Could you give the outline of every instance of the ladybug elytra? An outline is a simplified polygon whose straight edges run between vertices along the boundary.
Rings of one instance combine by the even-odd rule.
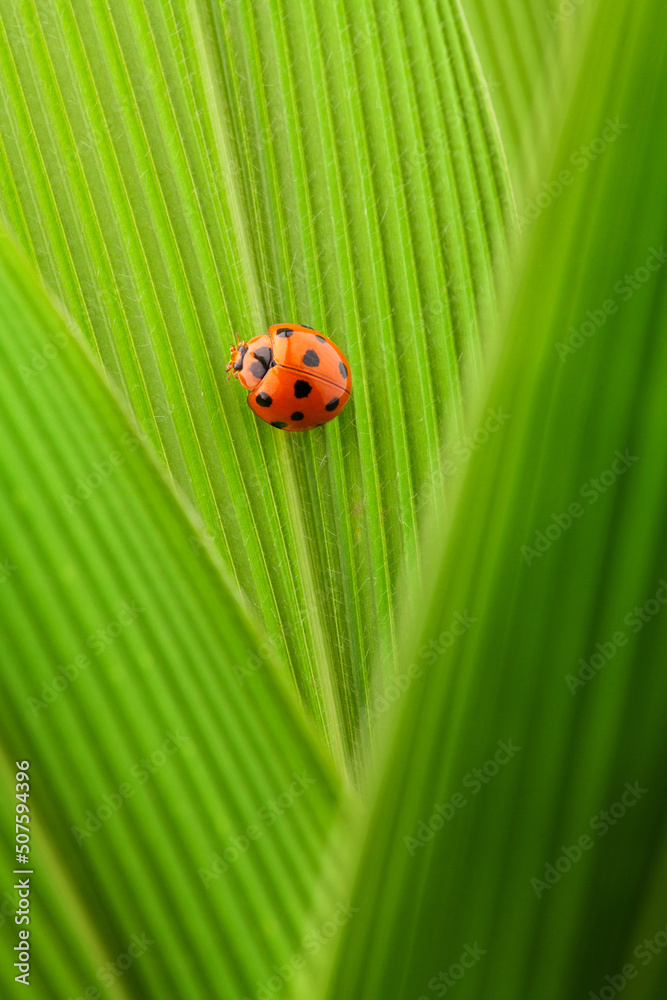
[[[231,358],[226,370],[236,377],[249,392],[248,404],[257,416],[274,427],[290,431],[305,431],[334,419],[348,402],[351,390],[351,377],[347,358],[333,342],[316,331],[298,324],[279,324],[269,327],[268,333],[231,346]]]

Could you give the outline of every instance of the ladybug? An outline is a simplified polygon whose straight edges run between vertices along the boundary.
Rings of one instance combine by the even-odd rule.
[[[231,345],[231,358],[226,370],[236,377],[250,393],[246,401],[256,415],[276,428],[289,431],[306,431],[334,419],[343,409],[350,397],[351,377],[348,362],[341,350],[330,340],[311,328],[296,324],[279,324],[269,327],[268,335],[257,336],[248,341]]]

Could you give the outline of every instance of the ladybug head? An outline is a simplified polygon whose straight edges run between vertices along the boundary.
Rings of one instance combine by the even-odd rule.
[[[243,368],[244,358],[248,350],[248,346],[246,342],[237,343],[231,345],[231,357],[230,361],[226,367],[226,371],[230,373],[228,378],[233,375],[238,379]]]
[[[231,346],[231,358],[226,370],[230,373],[228,377],[235,376],[244,388],[251,392],[260,383],[265,376],[269,368],[275,365],[270,338],[266,336],[257,336],[246,342],[237,343]]]

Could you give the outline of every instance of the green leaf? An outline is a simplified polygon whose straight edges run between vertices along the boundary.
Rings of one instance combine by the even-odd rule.
[[[293,952],[313,902],[339,783],[253,622],[186,502],[178,499],[85,350],[59,317],[11,242],[0,239],[0,479],[0,641],[3,691],[0,707],[0,770],[8,818],[15,809],[15,762],[30,761],[32,994],[39,998],[76,996],[117,979],[109,995],[177,997],[241,996]],[[18,875],[7,875],[15,854],[13,825],[3,823],[3,923]],[[19,927],[2,935],[3,976],[13,965]],[[135,958],[130,985],[122,979],[126,957],[131,944]]]
[[[433,492],[447,435],[462,425],[462,384],[475,382],[481,363],[478,316],[493,301],[494,269],[502,270],[513,209],[498,137],[458,2],[316,4],[311,0],[196,4],[92,3],[83,8],[42,0],[32,6],[6,0],[0,8],[0,136],[0,210],[51,288],[66,305],[127,400],[175,481],[196,506],[238,584],[258,611],[280,659],[321,728],[339,765],[357,757],[373,664],[394,670],[397,609],[421,560],[420,512]],[[331,334],[351,359],[354,401],[334,423],[303,436],[281,436],[250,414],[239,385],[226,382],[225,365],[232,336],[254,337],[271,322],[301,321]]]
[[[352,903],[359,911],[339,936],[324,988],[302,995],[370,999],[430,996],[448,982],[460,1000],[493,996],[499,1000],[538,996],[547,1000],[607,995],[625,962],[636,967],[624,996],[647,1000],[664,996],[667,968],[655,949],[664,936],[666,703],[667,543],[664,514],[667,497],[667,309],[664,238],[667,227],[667,125],[664,96],[667,85],[667,49],[658,2],[630,8],[621,2],[598,5],[564,127],[556,142],[555,173],[571,168],[571,153],[589,144],[596,154],[535,223],[507,316],[503,351],[476,414],[480,423],[489,408],[508,414],[504,424],[471,458],[435,570],[431,593],[405,662],[422,674],[408,686],[373,795],[373,811],[356,862]]]

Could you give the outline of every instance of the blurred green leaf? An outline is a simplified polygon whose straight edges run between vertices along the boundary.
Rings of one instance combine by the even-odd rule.
[[[457,998],[558,999],[617,995],[652,1000],[665,995],[665,834],[667,815],[665,779],[667,681],[663,667],[667,636],[667,416],[666,175],[667,169],[667,46],[658,2],[632,8],[621,2],[598,6],[556,153],[554,175],[569,169],[573,176],[535,222],[507,316],[501,357],[477,409],[478,426],[489,409],[508,414],[503,427],[473,452],[434,572],[430,597],[402,668],[420,674],[407,687],[374,793],[374,807],[356,861],[352,902],[359,912],[340,934],[323,989],[302,993],[330,998],[423,998],[455,985]],[[584,148],[582,169],[573,171],[572,155]],[[635,964],[635,977],[618,976],[627,962]]]
[[[516,195],[536,181],[543,163],[544,149],[548,142],[554,107],[550,108],[544,98],[551,85],[555,89],[563,80],[559,75],[558,42],[572,18],[564,16],[561,21],[555,21],[552,0],[462,0],[462,4],[483,70],[485,80],[499,125]],[[563,6],[569,5],[578,18],[580,10],[571,0],[563,0]]]
[[[595,0],[461,0],[498,122],[520,216],[525,200],[542,192],[542,182],[550,183],[551,178],[548,174],[555,135],[559,133],[563,114],[568,105],[570,89],[582,57],[582,46],[596,8]]]

